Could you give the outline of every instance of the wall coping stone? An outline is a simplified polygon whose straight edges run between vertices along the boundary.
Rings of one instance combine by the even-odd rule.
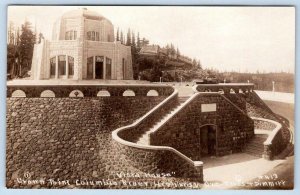
[[[282,125],[278,122],[268,119],[255,117],[250,117],[254,120],[260,120],[266,122],[272,123],[273,124],[277,126],[270,132],[268,137],[266,141],[265,140],[264,145],[272,145],[273,140],[282,127]]]

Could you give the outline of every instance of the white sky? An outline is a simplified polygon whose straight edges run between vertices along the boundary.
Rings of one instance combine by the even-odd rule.
[[[292,7],[199,7],[181,6],[177,7],[159,6],[142,7],[138,6],[83,6],[89,9],[95,11],[109,19],[113,24],[115,28],[119,27],[126,34],[129,27],[136,32],[140,32],[140,36],[149,39],[151,44],[158,44],[163,46],[168,43],[172,43],[180,49],[181,53],[190,57],[200,59],[203,67],[211,67],[223,71],[228,71],[255,72],[256,70],[268,72],[283,71],[294,72],[295,60],[295,9]],[[18,25],[22,24],[26,18],[34,24],[37,24],[37,29],[42,32],[47,39],[51,39],[52,28],[54,21],[67,11],[80,8],[80,6],[10,6],[8,10],[8,21],[12,21]]]

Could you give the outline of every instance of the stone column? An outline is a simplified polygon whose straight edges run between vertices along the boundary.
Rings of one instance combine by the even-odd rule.
[[[55,71],[55,79],[58,79],[58,56],[56,56],[56,60]]]
[[[103,79],[106,79],[106,58],[107,57],[103,56],[104,60],[103,58]]]
[[[69,76],[69,66],[68,61],[68,57],[66,54],[66,76],[67,80]]]
[[[93,79],[95,79],[96,78],[95,73],[95,65],[96,63],[95,56],[93,56]]]
[[[195,170],[195,175],[197,179],[198,182],[202,183],[204,182],[203,173],[203,162],[199,161],[195,161],[194,164],[196,171]]]

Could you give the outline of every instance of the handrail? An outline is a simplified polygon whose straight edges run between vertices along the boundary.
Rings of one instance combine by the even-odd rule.
[[[219,92],[197,92],[194,94],[181,105],[177,108],[176,108],[172,114],[170,114],[168,118],[164,121],[161,122],[159,126],[155,127],[155,129],[151,132],[153,133],[157,131],[157,130],[163,126],[175,115],[181,110],[185,108],[190,102],[200,95],[207,94],[214,94],[219,95],[225,99],[226,101],[232,105],[237,109],[244,115],[248,118],[251,119],[246,113],[237,106],[234,104],[227,98]]]
[[[166,99],[156,106],[143,116],[137,120],[133,123],[129,125],[121,127],[117,129],[112,132],[112,138],[119,143],[124,145],[136,148],[154,150],[165,150],[173,152],[185,160],[192,165],[197,166],[203,166],[203,162],[199,161],[194,161],[189,158],[177,150],[171,147],[166,146],[162,146],[144,145],[127,141],[123,139],[118,136],[119,133],[128,129],[136,127],[138,125],[147,118],[154,112],[164,105],[174,97],[178,95],[178,91],[175,89],[174,88],[174,92],[168,97]]]

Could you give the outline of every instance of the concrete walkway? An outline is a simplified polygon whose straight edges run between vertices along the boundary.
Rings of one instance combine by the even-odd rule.
[[[284,160],[278,160],[268,161],[262,158],[258,158],[248,154],[244,153],[238,153],[221,157],[207,158],[202,159],[204,163],[204,177],[205,183],[203,187],[205,189],[226,189],[240,186],[243,182],[246,183],[270,171],[275,167],[286,161]]]

